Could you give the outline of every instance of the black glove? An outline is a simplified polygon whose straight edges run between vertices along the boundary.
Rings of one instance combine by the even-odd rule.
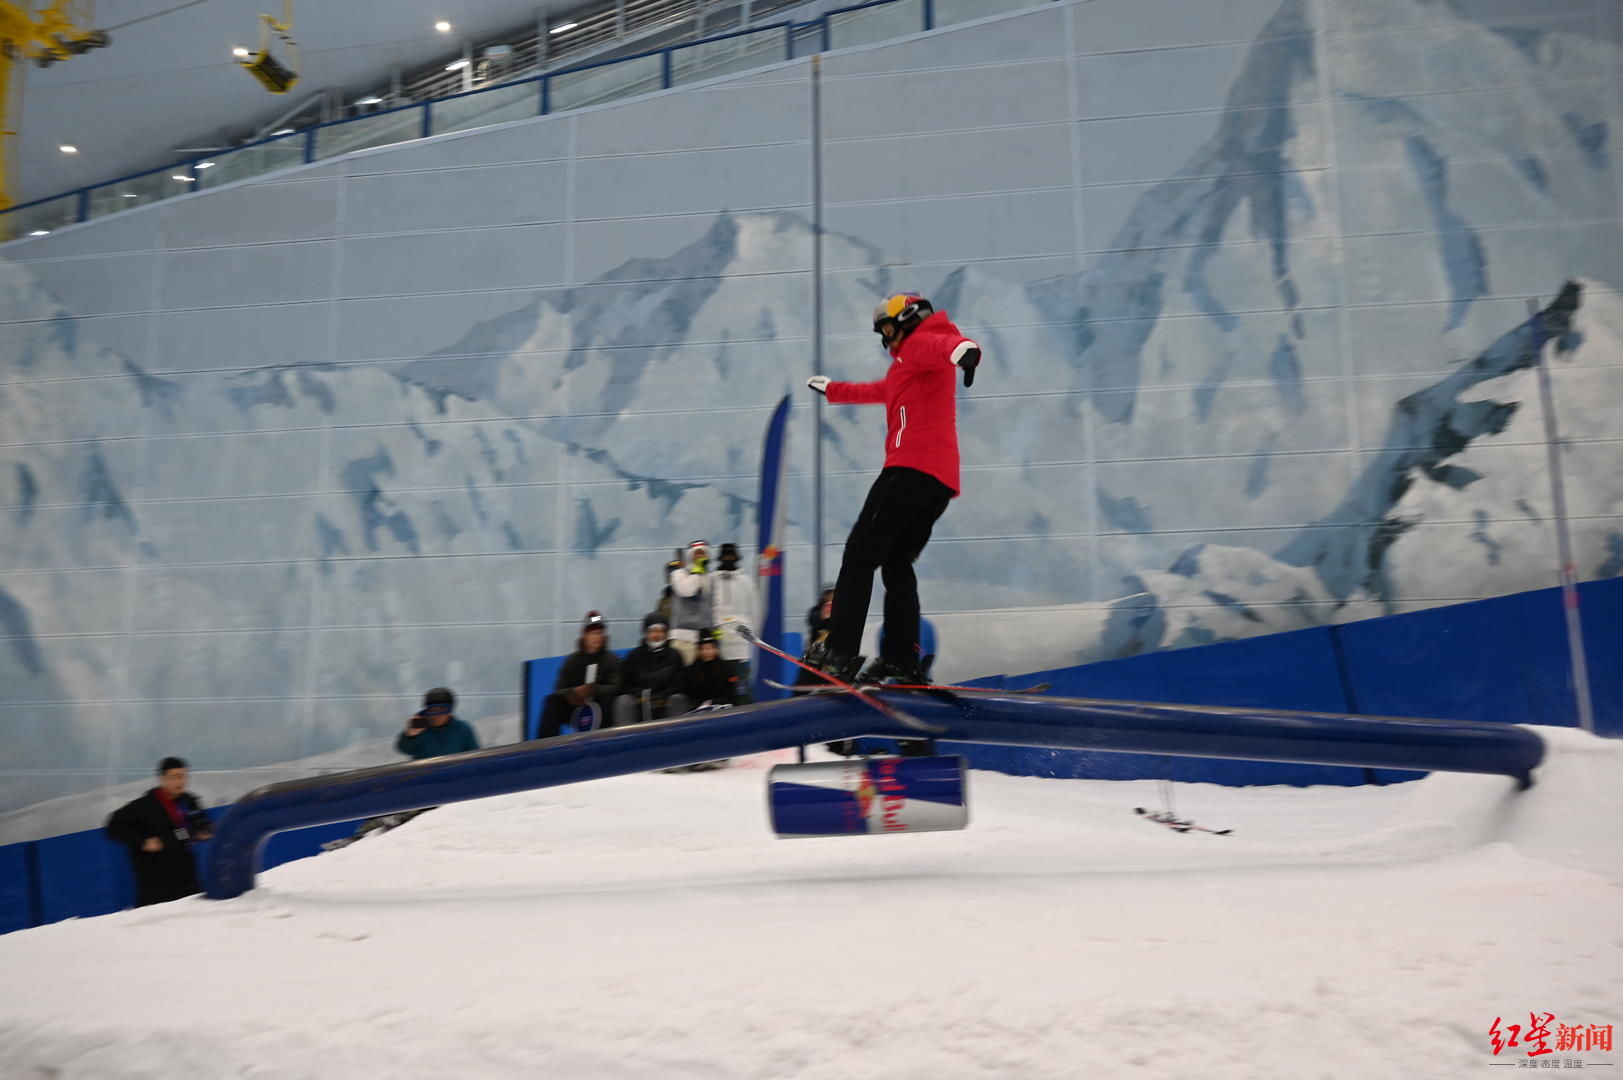
[[[977,348],[969,348],[958,362],[964,373],[964,385],[967,389],[973,385],[977,367],[981,359],[981,351]]]

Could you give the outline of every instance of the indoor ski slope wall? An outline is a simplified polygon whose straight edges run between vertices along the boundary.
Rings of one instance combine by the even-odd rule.
[[[1620,11],[1592,0],[1221,0],[1080,0],[824,58],[822,92],[828,374],[877,378],[885,363],[866,327],[876,294],[925,290],[985,343],[988,359],[961,412],[967,485],[919,567],[947,678],[1024,671],[1347,621],[1551,585],[1556,559],[1524,301],[1580,279],[1582,296],[1551,350],[1581,577],[1622,572],[1623,303],[1618,171]],[[0,778],[0,813],[101,791],[86,828],[169,752],[192,759],[205,797],[230,802],[245,768],[260,782],[300,775],[393,732],[424,687],[450,683],[475,722],[516,713],[519,660],[567,651],[581,612],[604,610],[627,646],[674,545],[748,537],[761,425],[778,396],[795,392],[789,568],[794,618],[813,597],[810,409],[801,386],[812,370],[810,65],[804,61],[633,102],[370,152],[7,245],[0,261],[0,721],[9,749]],[[879,457],[880,417],[831,408],[825,447],[828,571]]]

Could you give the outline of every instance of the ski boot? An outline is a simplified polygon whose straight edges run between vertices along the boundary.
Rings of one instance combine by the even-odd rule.
[[[802,662],[823,672],[833,678],[848,683],[856,682],[863,665],[864,657],[860,655],[848,656],[832,652],[828,647],[825,640],[820,639],[807,648],[802,658]]]
[[[881,657],[870,663],[857,681],[863,684],[882,685],[888,683],[910,685],[929,685],[931,680],[930,670],[934,657],[932,653],[913,660],[901,661]]]

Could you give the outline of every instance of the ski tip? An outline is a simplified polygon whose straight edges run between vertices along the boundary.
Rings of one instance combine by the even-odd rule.
[[[1234,831],[1231,829],[1225,829],[1223,830],[1216,830],[1215,833],[1217,835],[1229,835]]]

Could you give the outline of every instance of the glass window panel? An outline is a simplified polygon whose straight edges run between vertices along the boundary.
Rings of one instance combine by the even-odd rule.
[[[198,188],[208,188],[258,176],[303,164],[306,135],[298,133],[266,143],[223,153],[211,159],[214,164],[209,168],[196,170]]]
[[[939,27],[1024,9],[1036,6],[1033,0],[934,0],[933,18],[935,27]]]
[[[672,82],[676,85],[713,78],[728,74],[762,67],[786,59],[786,36],[783,28],[776,27],[711,42],[703,42],[673,49]]]
[[[90,197],[89,215],[92,219],[105,216],[169,198],[189,191],[192,185],[175,181],[170,174],[174,171],[168,169],[145,174],[112,184],[105,185],[92,190]]]
[[[422,135],[422,108],[410,108],[317,128],[316,133],[315,158],[319,160],[358,150],[416,139]]]
[[[536,81],[495,87],[478,93],[432,103],[432,130],[436,135],[538,116],[540,109],[540,86]]]
[[[44,234],[76,222],[78,210],[78,193],[69,195],[5,213],[0,219],[0,239],[9,240],[23,238],[35,233]]]
[[[580,71],[566,72],[552,76],[549,109],[556,112],[650,92],[661,88],[661,57],[656,54]]]
[[[799,28],[794,31],[794,58],[801,58],[815,54],[821,51],[823,34],[820,24],[807,27]]]
[[[894,2],[858,10],[836,13],[829,16],[830,49],[838,49],[889,40],[923,31],[923,0],[896,0]]]

